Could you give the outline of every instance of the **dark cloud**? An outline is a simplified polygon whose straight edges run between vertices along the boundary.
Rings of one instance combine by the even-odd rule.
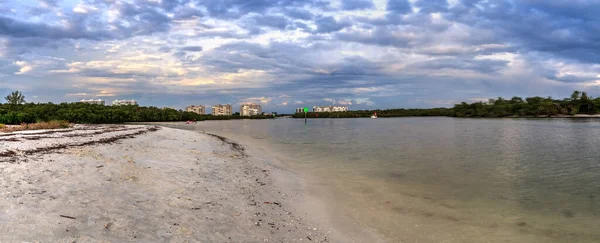
[[[111,36],[106,32],[93,32],[82,29],[83,26],[74,26],[70,28],[52,26],[41,23],[31,23],[17,20],[6,17],[0,16],[0,35],[23,38],[33,37],[55,39],[64,39],[68,38],[73,39],[89,39],[98,40]]]
[[[250,22],[254,27],[261,26],[263,26],[281,30],[285,29],[290,23],[287,18],[281,16],[267,15],[260,15],[253,17]]]
[[[447,0],[420,0],[416,2],[415,6],[419,8],[420,8],[420,12],[426,13],[441,12],[446,12],[448,9],[448,4]]]
[[[283,75],[306,74],[314,74],[316,69],[321,68],[311,59],[310,55],[333,47],[329,46],[314,45],[310,47],[302,47],[292,43],[285,43],[275,42],[265,46],[253,43],[242,42],[227,44],[207,52],[197,61],[202,65],[215,71],[224,72],[236,72],[242,69],[247,70],[263,70],[274,74]]]
[[[119,2],[118,6],[118,10],[122,17],[118,24],[121,34],[140,35],[146,35],[158,32],[165,32],[169,30],[171,19],[156,8],[151,7],[151,5],[144,5],[139,3],[135,4],[132,4],[124,2]],[[170,1],[161,1],[165,3]],[[170,7],[170,4],[166,5]]]
[[[361,10],[374,8],[374,5],[372,1],[370,0],[342,0],[342,9],[347,10]]]
[[[177,11],[176,11],[173,18],[176,20],[181,20],[195,18],[199,18],[204,16],[204,13],[200,9],[188,7],[184,7]]]
[[[146,72],[136,71],[124,71],[126,72],[118,71],[114,71],[109,68],[84,68],[77,74],[84,77],[93,77],[123,79],[136,79],[140,78],[143,79],[154,78],[158,76],[158,75]],[[166,77],[176,77],[179,75],[173,74],[162,74],[159,76]]]
[[[410,46],[412,41],[414,41],[415,37],[406,35],[402,36],[393,34],[397,31],[394,27],[386,26],[379,26],[374,29],[368,32],[364,31],[358,32],[336,33],[334,37],[337,40],[348,42],[353,42],[371,45],[389,46],[393,46],[403,48]]]
[[[283,11],[284,14],[291,18],[305,20],[311,20],[314,18],[314,14],[307,10],[298,8],[285,8]]]
[[[253,1],[241,0],[215,1],[210,0],[202,0],[198,2],[206,8],[210,16],[219,18],[230,19],[240,18],[241,17],[251,13],[264,14],[270,9],[276,9],[285,8],[289,11],[294,8],[299,9],[305,7],[310,7],[326,11],[331,9],[329,1],[321,0],[251,0]]]
[[[317,26],[316,33],[327,33],[336,32],[350,25],[346,22],[340,22],[336,21],[333,17],[329,16],[327,17],[323,17],[319,18],[314,22]]]
[[[483,73],[490,73],[498,71],[506,67],[509,61],[502,60],[480,59],[470,59],[448,58],[440,58],[434,60],[419,62],[420,63],[411,64],[409,67],[428,70],[451,69],[465,70],[469,70],[478,72]]]
[[[546,78],[557,81],[567,83],[580,83],[593,82],[597,80],[598,78],[594,76],[595,77],[586,76],[588,77],[583,76],[571,75],[557,76],[559,75],[549,75],[551,76],[546,76]]]
[[[195,60],[195,56],[191,55],[188,54],[191,52],[200,52],[204,49],[200,46],[186,46],[178,49],[180,51],[173,53],[173,56],[183,63],[190,63],[194,61]]]
[[[182,51],[189,52],[200,52],[204,49],[200,46],[186,46],[179,49]]]
[[[28,38],[8,38],[5,46],[6,50],[8,56],[14,56],[41,50],[42,49],[56,49],[60,47],[72,46],[72,43],[68,41],[60,41],[49,39],[37,37],[32,37]]]
[[[388,0],[386,7],[386,10],[390,12],[400,14],[404,14],[412,12],[412,8],[410,2],[407,0]]]
[[[331,70],[330,75],[357,76],[380,76],[381,74],[382,65],[368,60],[363,58],[359,56],[351,56],[353,57],[348,57],[337,63],[327,68]]]
[[[465,1],[454,7],[445,15],[449,20],[459,22],[468,26],[493,30],[496,35],[492,37],[498,42],[509,43],[516,46],[520,46],[521,50],[542,52],[589,63],[600,63],[600,22],[600,15],[594,13],[594,9],[600,8],[600,2],[594,1],[526,1],[513,4],[502,1],[474,1]]]
[[[170,52],[173,48],[172,48],[168,46],[162,46],[160,47],[159,47],[158,51],[161,52],[166,53]]]

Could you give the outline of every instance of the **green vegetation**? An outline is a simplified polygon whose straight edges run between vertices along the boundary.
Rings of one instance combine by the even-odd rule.
[[[18,90],[5,98],[9,103],[0,105],[0,124],[12,124],[33,123],[53,121],[64,121],[72,123],[90,123],[94,124],[105,123],[143,122],[183,121],[194,120],[198,121],[211,120],[252,119],[266,119],[274,117],[265,115],[248,117],[242,117],[237,114],[232,116],[199,115],[191,112],[166,108],[131,106],[108,106],[79,103],[63,103],[59,104],[47,103],[25,103],[25,97]],[[524,99],[519,97],[490,99],[488,102],[460,103],[451,108],[411,109],[361,110],[344,112],[320,113],[310,112],[306,114],[308,118],[346,118],[369,117],[376,111],[379,118],[392,117],[432,116],[473,117],[543,117],[564,116],[582,114],[596,114],[600,112],[600,97],[596,98],[589,97],[585,92],[575,91],[570,97],[561,100],[538,97],[531,97]],[[293,118],[304,118],[304,113],[295,113]]]
[[[201,121],[208,120],[250,119],[261,119],[272,118],[272,116],[254,116],[250,117],[199,115],[195,113],[172,109],[165,108],[134,106],[108,106],[80,103],[63,103],[59,104],[47,103],[24,103],[25,97],[19,92],[14,92],[7,97],[8,104],[0,104],[0,123],[18,125],[16,124],[45,122],[57,120],[78,123],[98,124],[105,123],[142,122],[186,121],[191,120]]]
[[[570,98],[566,98],[561,100],[553,99],[550,97],[545,98],[539,97],[531,97],[524,99],[518,97],[514,97],[510,99],[505,99],[500,97],[496,99],[491,99],[487,102],[477,102],[469,104],[464,102],[454,106],[452,116],[459,117],[545,117],[564,116],[582,114],[597,114],[600,110],[600,98],[593,98],[588,96],[585,92],[575,91]]]
[[[320,112],[322,113],[309,112],[306,114],[308,118],[345,118],[370,117],[375,111],[379,117],[437,116],[469,117],[548,117],[571,116],[581,114],[587,114],[591,115],[600,113],[600,97],[594,98],[587,95],[586,92],[575,91],[570,97],[560,100],[549,97],[545,98],[539,97],[529,97],[524,99],[520,97],[515,97],[508,99],[500,97],[496,99],[489,99],[488,102],[460,103],[451,108],[413,109],[364,110],[351,111],[345,112]],[[304,113],[297,113],[292,116],[295,118],[304,118]]]

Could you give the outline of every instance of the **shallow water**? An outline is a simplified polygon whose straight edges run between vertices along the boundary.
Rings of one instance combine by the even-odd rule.
[[[311,185],[315,193],[329,204],[333,217],[338,220],[350,220],[355,224],[370,228],[392,242],[600,242],[600,119],[474,119],[434,118],[391,118],[387,119],[312,119],[305,125],[303,119],[219,121],[200,122],[196,125],[172,124],[167,126],[191,130],[204,131],[255,143],[276,151],[286,163],[317,178]]]

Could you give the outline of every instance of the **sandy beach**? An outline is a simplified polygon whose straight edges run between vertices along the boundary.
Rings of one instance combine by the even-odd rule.
[[[243,146],[220,136],[160,127],[140,125],[113,125],[91,126],[78,125],[71,129],[31,131],[0,133],[0,222],[0,242],[270,242],[349,242],[329,226],[312,218],[310,209],[301,206],[304,196],[300,183],[293,172],[249,155]]]

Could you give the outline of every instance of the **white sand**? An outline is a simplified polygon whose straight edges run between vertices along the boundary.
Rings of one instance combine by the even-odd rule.
[[[345,242],[326,226],[310,220],[307,213],[295,210],[302,190],[293,189],[296,179],[293,173],[248,156],[242,147],[219,138],[194,132],[165,128],[153,132],[151,126],[79,126],[56,133],[43,131],[7,134],[0,134],[0,242],[74,242],[273,242]],[[279,186],[282,177],[289,182]]]

